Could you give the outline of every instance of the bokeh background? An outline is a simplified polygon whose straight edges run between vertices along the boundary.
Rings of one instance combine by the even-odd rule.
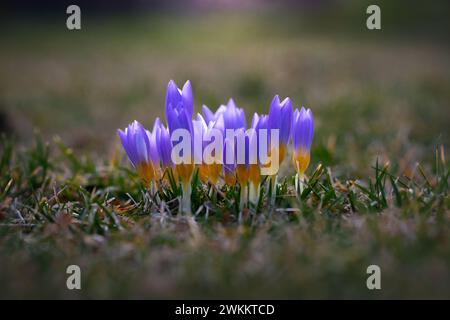
[[[296,106],[307,106],[313,110],[317,128],[312,161],[333,165],[341,175],[361,176],[368,172],[377,157],[397,164],[403,172],[417,162],[434,157],[434,147],[449,142],[450,98],[449,37],[449,1],[376,1],[382,11],[382,30],[372,32],[366,28],[366,7],[374,1],[305,0],[263,1],[203,0],[181,1],[29,1],[2,1],[1,17],[0,84],[0,130],[16,137],[21,144],[29,144],[37,130],[48,140],[57,135],[76,151],[102,156],[110,154],[117,144],[116,129],[124,127],[135,118],[150,128],[156,116],[164,117],[164,101],[167,82],[173,78],[180,86],[187,78],[192,81],[197,111],[205,103],[213,109],[233,97],[239,106],[246,109],[248,123],[254,111],[267,112],[274,93],[291,97]],[[80,5],[82,14],[82,31],[69,31],[66,27],[66,7],[72,3]]]
[[[438,175],[435,147],[439,147],[438,161],[449,159],[450,88],[449,1],[284,0],[272,1],[240,0],[130,1],[61,1],[3,0],[0,5],[0,131],[18,145],[9,164],[7,147],[0,152],[1,179],[0,208],[0,297],[78,298],[449,298],[450,276],[448,176]],[[235,224],[226,211],[198,217],[196,224],[184,216],[149,214],[144,194],[135,180],[115,132],[136,118],[149,128],[157,116],[164,117],[165,88],[171,78],[181,86],[188,78],[192,81],[196,111],[204,104],[214,109],[232,97],[246,112],[249,123],[253,112],[267,112],[273,95],[290,96],[295,105],[312,108],[316,125],[310,174],[319,162],[327,166],[327,182],[333,187],[316,207],[310,198],[295,215],[258,213],[252,226]],[[322,208],[322,200],[356,179],[366,186],[374,180],[376,159],[389,166],[389,173],[406,179],[415,191],[403,190],[404,205],[394,206],[393,192],[389,192],[389,208],[352,210],[337,200]],[[75,263],[83,269],[83,291],[66,291],[66,266]],[[383,267],[382,291],[367,291],[365,267],[374,263]],[[81,6],[82,31],[66,30],[66,8],[70,3]],[[366,6],[375,3],[381,7],[382,30],[371,31],[366,28]],[[120,224],[112,224],[102,208],[102,203],[114,212]],[[52,153],[49,161],[46,147],[34,141],[37,134],[45,138]],[[131,193],[142,205],[133,207],[124,192]],[[362,204],[372,201],[359,192]],[[71,149],[59,147],[57,136]],[[282,170],[292,170],[290,160]],[[420,184],[408,179],[415,174]],[[111,161],[119,154],[123,162]],[[30,230],[24,222],[35,224]]]

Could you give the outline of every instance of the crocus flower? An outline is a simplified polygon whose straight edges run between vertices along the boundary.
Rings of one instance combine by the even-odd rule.
[[[214,161],[208,165],[208,175],[209,179],[212,184],[217,184],[218,179],[222,172],[223,156],[224,149],[223,148],[223,140],[219,142],[222,143],[222,150],[217,150],[214,152],[220,152],[214,154],[214,157],[218,159],[222,159],[222,161],[218,160],[219,161]],[[224,133],[224,120],[221,114],[216,121],[209,123],[205,135],[208,136],[212,133],[212,130],[219,130],[223,137]]]
[[[303,176],[309,164],[310,160],[310,151],[313,138],[314,130],[314,122],[312,113],[310,109],[306,110],[303,106],[300,111],[296,109],[293,115],[292,128],[292,138],[294,151],[293,156],[293,162],[299,176]]]
[[[169,111],[176,111],[177,114],[186,113],[189,119],[192,119],[193,111],[193,96],[192,89],[189,79],[183,86],[182,90],[179,89],[174,81],[170,80],[168,84],[166,96],[166,117]],[[169,124],[169,130],[171,131],[175,128],[171,128]]]
[[[227,104],[226,108],[223,109],[222,113],[224,123],[225,135],[226,136],[227,129],[237,130],[238,129],[244,129],[245,131],[246,125],[245,114],[243,108],[238,108],[232,99],[230,99]],[[228,163],[226,158],[227,152],[227,147],[228,141],[225,137],[224,145],[224,163],[223,170],[225,183],[229,185],[234,185],[236,182],[236,150],[233,151],[235,156],[234,157],[234,161]],[[236,149],[236,139],[234,144]]]
[[[261,150],[261,153],[264,154],[268,155],[269,151],[268,149],[270,146],[269,133],[270,135],[269,128],[269,116],[263,114],[259,115],[255,112],[254,115],[252,119],[251,128],[255,129],[255,130],[257,134],[256,139],[257,137],[258,155],[258,164],[261,165],[265,164],[265,163],[267,159],[262,159],[259,155]],[[260,135],[260,130],[266,130],[266,141],[262,141]],[[265,148],[265,150],[260,149]]]
[[[214,114],[205,104],[202,108],[203,116],[207,124],[218,120],[221,115],[223,119],[223,133],[224,137],[223,146],[223,170],[224,180],[226,184],[230,185],[234,185],[236,182],[236,165],[235,161],[227,163],[226,159],[228,140],[226,137],[226,130],[231,129],[235,130],[240,128],[244,129],[246,127],[245,114],[243,109],[237,107],[234,101],[230,98],[227,105],[221,105]]]
[[[169,132],[167,128],[161,122],[159,118],[156,118],[154,125],[153,132],[154,137],[156,145],[158,150],[159,158],[160,177],[162,177],[167,169],[173,169],[173,163],[171,158],[172,144]]]
[[[267,154],[267,150],[262,150],[263,147],[268,148],[269,145],[268,140],[268,135],[266,142],[262,141],[262,137],[260,135],[260,130],[268,130],[268,123],[269,117],[263,114],[259,115],[255,113],[252,120],[251,128],[255,130],[255,133],[251,139],[256,139],[257,143],[257,164],[250,164],[250,173],[249,178],[251,183],[256,187],[260,184],[261,180],[260,166],[264,164],[266,159],[262,159],[259,154]],[[252,141],[249,142],[252,143]]]
[[[133,121],[123,132],[120,128],[118,131],[122,144],[131,162],[136,169],[139,175],[144,181],[145,183],[149,184],[154,180],[155,174],[155,162],[159,157],[153,134],[145,129],[138,121]]]
[[[250,137],[246,135],[246,131],[245,128],[238,128],[236,135],[237,137],[235,146],[236,152],[236,157],[238,150],[239,144],[237,141],[243,141],[244,145],[244,150],[239,150],[239,152],[244,152],[244,163],[237,163],[236,168],[236,173],[237,179],[243,189],[247,185],[249,180],[250,152]]]
[[[202,149],[197,151],[194,147],[194,155],[197,159],[201,159],[201,163],[199,166],[199,176],[202,182],[210,182],[214,185],[216,184],[220,174],[222,170],[222,161],[214,161],[214,159],[203,159],[203,153],[206,146],[211,142],[213,135],[213,130],[217,130],[223,135],[224,128],[223,117],[220,113],[217,119],[214,119],[207,123],[201,114],[197,114],[197,118],[195,124],[195,131],[201,134],[202,142]],[[216,155],[215,152],[219,152],[221,150],[215,150],[213,156],[214,158],[219,157],[221,160],[223,157],[222,153]],[[219,143],[223,146],[223,141],[219,141]]]
[[[250,202],[256,205],[258,201],[261,179],[261,166],[265,161],[267,159],[261,159],[261,154],[265,153],[260,149],[264,147],[267,149],[268,145],[268,137],[266,141],[260,140],[265,137],[260,136],[260,130],[268,130],[268,115],[259,115],[255,113],[252,119],[250,130],[246,131],[242,128],[238,129],[237,133],[238,139],[242,140],[245,139],[245,160],[244,164],[238,163],[236,168],[237,178],[241,187],[241,192],[244,191],[246,195],[246,187],[249,186],[249,198]],[[241,193],[241,202],[245,201],[243,196]],[[267,154],[267,150],[264,152]]]
[[[249,176],[250,188],[249,197],[251,202],[256,205],[258,201],[259,194],[261,181],[261,166],[266,163],[266,158],[261,158],[261,154],[267,155],[267,148],[269,147],[269,140],[268,136],[266,137],[266,141],[261,140],[264,138],[260,135],[260,130],[265,130],[268,135],[269,118],[268,115],[259,115],[255,113],[252,120],[251,128],[255,130],[253,135],[250,138],[250,144],[252,144],[254,139],[256,139],[257,147],[257,153],[256,164],[250,162],[249,169]],[[266,150],[262,150],[264,147]]]
[[[166,107],[165,111],[169,132],[172,136],[173,132],[178,129],[187,129],[192,138],[193,134],[192,118],[193,112],[193,96],[190,81],[187,81],[184,85],[182,90],[179,89],[173,80],[168,83],[166,98]],[[194,168],[192,159],[190,159],[189,163],[176,164],[176,170],[178,175],[184,184],[189,184]]]
[[[235,171],[236,171],[235,175],[240,186],[240,208],[241,212],[247,202],[248,186],[250,171],[250,137],[246,133],[245,128],[238,128],[236,132],[235,153],[237,163]],[[239,152],[244,152],[244,159],[239,159]],[[251,133],[252,138],[255,135]]]
[[[279,129],[279,164],[284,160],[290,136],[292,119],[292,104],[290,98],[285,98],[281,103],[278,95],[275,95],[271,103],[269,114],[269,129]]]
[[[192,147],[193,127],[192,123],[193,107],[193,96],[190,81],[186,82],[181,91],[177,86],[173,80],[170,80],[167,88],[165,113],[169,132],[171,137],[175,130],[182,129],[187,130],[190,138],[191,156],[192,154]],[[194,169],[194,165],[192,157],[186,161],[175,166],[177,179],[178,177],[181,181],[181,185],[183,194],[181,199],[180,210],[189,213],[191,212],[191,180]]]
[[[207,125],[202,115],[197,113],[197,117],[193,124],[194,134],[194,138],[197,142],[197,140],[201,139],[201,144],[194,146],[194,158],[196,161],[196,163],[200,162],[199,167],[199,177],[202,182],[208,182],[208,168],[203,160],[203,152],[204,144],[203,137],[207,130]]]

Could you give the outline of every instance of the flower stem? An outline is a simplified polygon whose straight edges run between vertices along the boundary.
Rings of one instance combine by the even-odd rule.
[[[270,177],[270,183],[272,184],[271,191],[270,206],[272,209],[275,205],[276,197],[277,186],[278,182],[278,176],[277,174],[275,175]]]
[[[185,213],[189,215],[192,213],[191,210],[191,194],[192,190],[191,185],[190,183],[182,183],[182,196],[180,204],[180,211],[181,213]]]
[[[260,184],[254,185],[256,184],[250,183],[249,194],[249,200],[255,207],[258,205],[259,199],[260,188]]]
[[[295,176],[295,191],[298,199],[300,200],[304,189],[305,187],[306,177],[305,175],[301,173],[297,173]]]
[[[304,185],[306,180],[306,176],[303,174],[301,174],[297,173],[295,177],[295,189],[297,193],[298,198],[300,199],[302,193],[304,189]]]
[[[240,191],[240,201],[239,205],[240,213],[240,217],[242,214],[242,210],[243,212],[244,207],[247,203],[247,198],[248,188],[246,184],[245,186],[241,186]]]

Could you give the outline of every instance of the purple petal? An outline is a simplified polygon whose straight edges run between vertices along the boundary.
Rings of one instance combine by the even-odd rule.
[[[291,100],[287,97],[283,102],[282,104],[283,106],[281,110],[280,127],[280,142],[286,145],[288,143],[290,135],[292,119],[292,107]]]
[[[168,128],[170,133],[171,133],[175,130],[180,127],[179,118],[179,116],[177,110],[169,108],[169,112],[166,113],[166,116]]]
[[[135,164],[135,158],[133,152],[132,152],[128,143],[126,131],[128,130],[125,130],[125,132],[120,129],[118,131],[123,147],[125,150],[129,159],[132,163],[134,166]]]
[[[161,128],[160,135],[158,142],[158,147],[160,156],[162,163],[163,166],[172,166],[171,155],[172,146],[169,133],[167,129],[162,126]]]
[[[205,119],[206,123],[210,123],[210,122],[214,121],[214,115],[210,109],[205,105],[202,106],[202,111],[204,119]]]
[[[172,107],[176,106],[182,101],[182,97],[180,92],[177,86],[173,80],[170,80],[168,84],[166,96],[166,109],[167,109],[169,104],[172,104]]]
[[[135,142],[134,140],[135,145],[137,160],[138,163],[145,162],[143,163],[148,163],[150,159],[149,158],[149,151],[150,143],[147,134],[146,130],[140,124],[136,133],[135,138]]]
[[[182,99],[184,108],[188,113],[189,117],[192,118],[193,112],[193,96],[191,84],[189,80],[184,84],[182,91]]]
[[[252,119],[251,124],[251,128],[252,128],[256,129],[258,125],[259,119],[259,115],[255,112]]]

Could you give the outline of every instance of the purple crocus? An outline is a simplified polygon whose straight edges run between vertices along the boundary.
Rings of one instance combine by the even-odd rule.
[[[242,108],[238,108],[233,100],[234,99],[230,99],[225,107],[221,113],[223,117],[225,134],[224,147],[224,163],[223,170],[225,183],[229,185],[234,185],[236,182],[236,138],[234,142],[235,147],[234,154],[234,161],[231,162],[227,161],[227,145],[230,143],[226,137],[227,135],[227,130],[232,129],[230,130],[244,129],[245,131],[246,126],[246,122],[244,110]]]
[[[192,118],[193,112],[193,97],[191,85],[189,80],[186,82],[181,91],[177,86],[173,80],[170,80],[168,84],[166,98],[166,106],[165,113],[169,132],[171,136],[176,129],[183,129],[187,130],[192,138],[193,134]],[[192,159],[190,159],[188,163],[183,163],[176,165],[176,170],[179,176],[182,180],[184,184],[189,184],[194,168]]]
[[[221,116],[223,120],[223,132],[224,136],[223,147],[223,157],[224,155],[223,164],[223,171],[225,183],[229,185],[234,185],[236,182],[236,161],[232,161],[231,163],[227,163],[226,158],[227,150],[227,146],[230,142],[228,140],[226,136],[226,130],[229,129],[235,130],[238,129],[245,129],[246,125],[245,113],[243,109],[237,107],[233,99],[231,97],[226,105],[221,105],[214,114],[205,104],[202,108],[203,118],[207,124],[211,122],[218,121]],[[236,160],[236,157],[233,158]]]
[[[236,152],[235,154],[237,162],[236,169],[236,175],[239,182],[242,188],[248,184],[249,178],[250,156],[250,137],[246,133],[245,128],[236,129],[236,137],[235,148]],[[243,158],[239,159],[240,156],[239,153],[243,153]],[[254,136],[254,131],[252,135],[251,133],[251,138],[255,137]],[[239,145],[239,143],[243,143],[243,145]],[[243,150],[240,148],[244,147]]]
[[[251,127],[254,131],[250,137],[250,145],[254,144],[254,140],[256,140],[257,150],[256,159],[252,159],[252,154],[250,159],[257,161],[252,161],[249,165],[249,180],[250,184],[249,195],[250,200],[253,204],[257,204],[260,190],[261,178],[261,167],[266,161],[266,159],[262,159],[260,153],[267,155],[268,139],[266,137],[266,141],[260,140],[263,138],[260,134],[260,130],[268,130],[268,116],[263,114],[259,115],[255,113],[252,120]],[[266,148],[265,152],[261,152],[263,147]]]
[[[155,178],[155,171],[154,169],[155,165],[154,161],[159,158],[158,151],[152,133],[146,130],[138,121],[133,121],[124,131],[119,128],[118,132],[123,146],[131,162],[136,169],[140,177],[148,184]]]
[[[220,149],[214,149],[214,153],[210,155],[214,158],[204,158],[204,154],[205,150],[211,142],[217,138],[214,134],[213,130],[218,130],[223,137],[224,128],[223,117],[220,113],[218,118],[207,123],[201,114],[197,114],[197,118],[194,126],[196,134],[201,134],[202,141],[201,145],[202,149],[194,147],[194,157],[201,160],[199,167],[199,177],[204,182],[210,181],[212,184],[216,184],[222,169],[222,160],[215,161],[216,158],[222,159],[223,157],[222,153],[219,154]],[[219,141],[223,149],[223,140]],[[205,155],[209,157],[209,154]]]
[[[154,125],[153,132],[153,136],[158,150],[159,158],[158,164],[160,167],[160,175],[162,176],[164,172],[167,168],[173,168],[173,163],[171,158],[172,144],[169,132],[167,128],[161,122],[159,118],[156,118]]]
[[[310,109],[305,109],[303,106],[300,111],[296,109],[293,115],[292,128],[292,137],[294,153],[293,154],[293,159],[294,165],[299,175],[303,176],[309,164],[310,160],[310,151],[313,138],[314,130],[314,122],[312,113]]]
[[[275,129],[279,130],[279,164],[284,160],[287,148],[289,141],[291,129],[292,115],[292,104],[290,98],[286,98],[280,102],[279,96],[276,94],[271,103],[269,114],[269,129]]]
[[[187,130],[192,133],[193,100],[192,88],[189,79],[183,86],[182,90],[179,89],[173,80],[170,80],[168,84],[166,98],[166,104],[165,113],[169,131],[172,134],[175,130],[181,128]]]
[[[199,176],[202,182],[208,182],[208,170],[207,166],[203,163],[203,151],[205,144],[202,137],[206,134],[208,126],[205,121],[202,115],[198,113],[196,118],[193,122],[194,140],[197,142],[194,142],[194,146],[193,150],[194,158],[195,163],[199,165]]]
[[[263,165],[261,164],[266,164],[266,158],[262,159],[260,156],[260,153],[267,155],[268,155],[268,150],[270,141],[269,138],[269,116],[264,114],[259,115],[255,112],[254,115],[252,119],[251,128],[255,129],[257,141],[258,157],[258,164]],[[261,141],[262,137],[260,134],[260,130],[266,130],[266,140],[264,144],[262,140]],[[265,151],[260,149],[265,148]]]
[[[236,167],[236,175],[241,187],[241,192],[245,192],[241,195],[241,208],[245,205],[247,190],[248,187],[249,201],[255,205],[258,203],[261,179],[261,166],[265,161],[267,159],[261,159],[261,148],[266,148],[266,153],[267,155],[268,138],[260,135],[260,130],[267,130],[268,126],[268,116],[255,113],[252,120],[250,129],[246,131],[244,128],[237,128],[237,135],[239,141],[244,142],[245,158],[242,164],[238,157],[238,163]],[[265,141],[260,139],[267,139]],[[241,150],[237,150],[238,153]]]

